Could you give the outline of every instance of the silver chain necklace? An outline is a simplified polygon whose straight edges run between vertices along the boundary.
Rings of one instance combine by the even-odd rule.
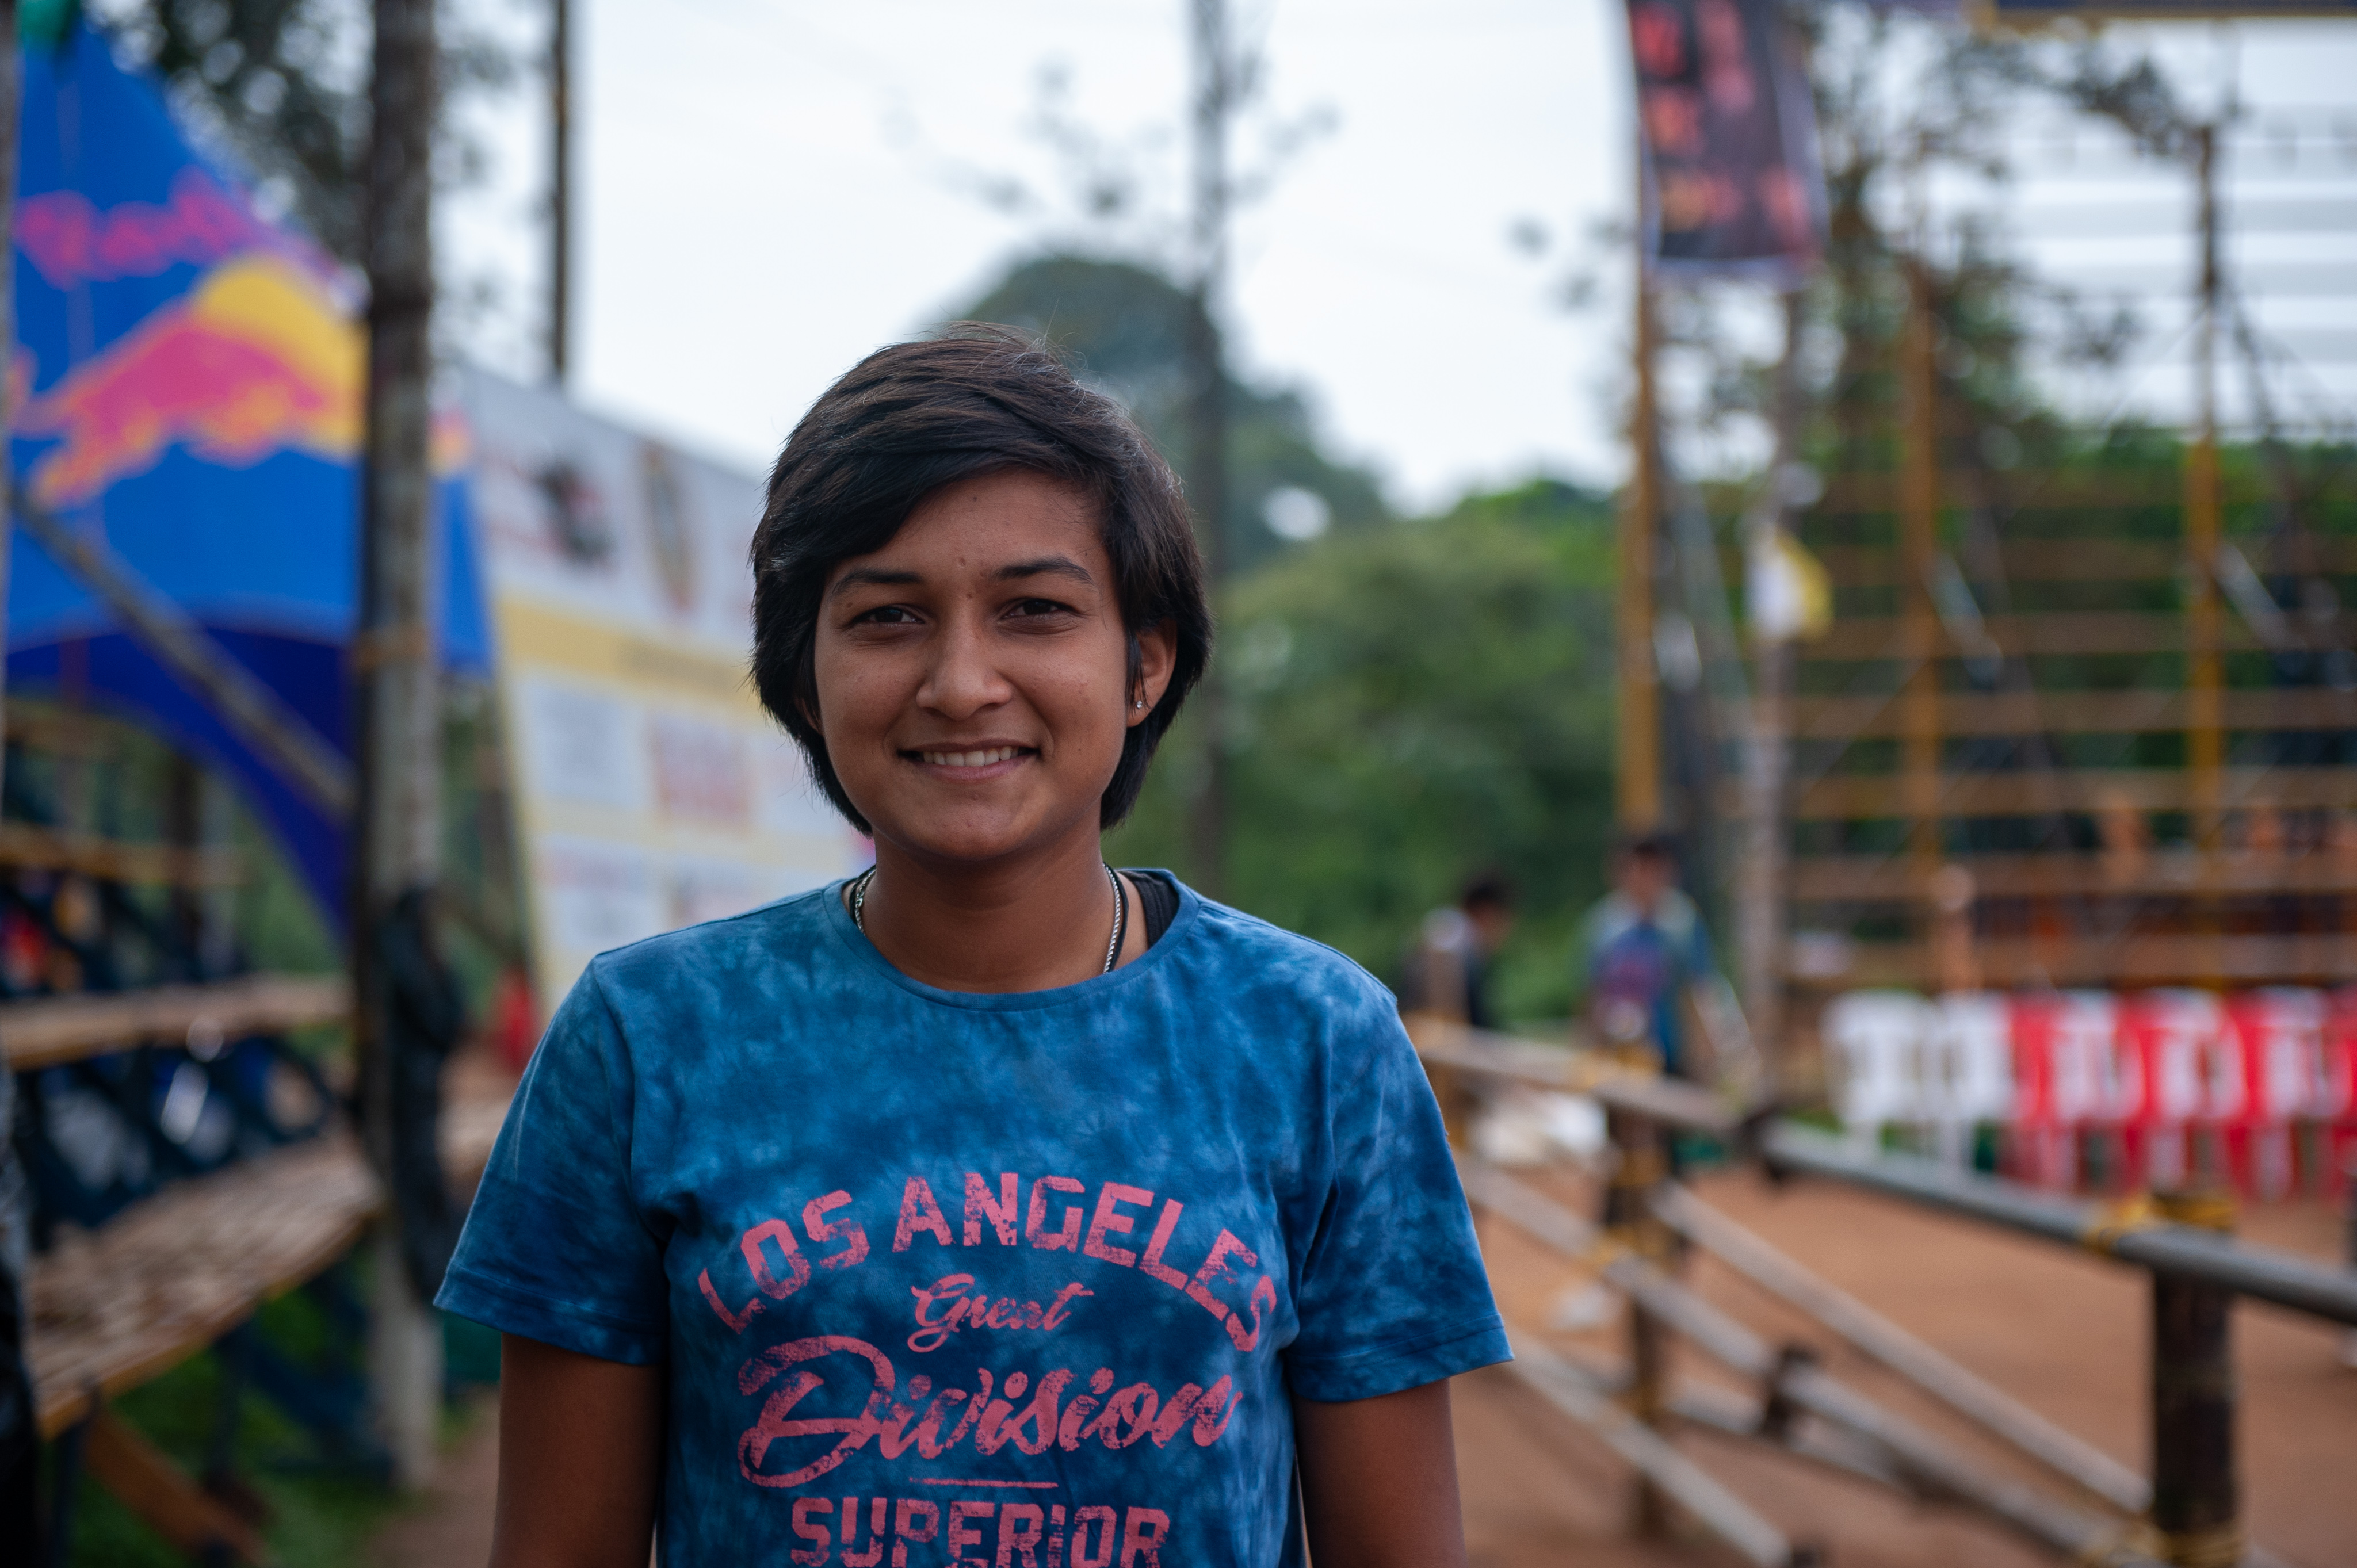
[[[1107,864],[1104,868],[1115,897],[1115,913],[1101,974],[1110,974],[1115,966],[1125,933],[1127,912],[1126,889],[1119,877]],[[864,914],[866,900],[877,869],[872,866],[851,886],[850,910],[856,929],[865,937]]]

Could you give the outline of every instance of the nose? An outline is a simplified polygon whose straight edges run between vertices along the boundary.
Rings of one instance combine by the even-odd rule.
[[[950,617],[940,636],[933,640],[933,655],[917,699],[920,706],[952,722],[962,722],[1010,700],[1013,689],[996,666],[986,631],[976,614],[960,614]]]

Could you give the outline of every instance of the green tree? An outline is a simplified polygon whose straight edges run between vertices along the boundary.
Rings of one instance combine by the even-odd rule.
[[[1498,972],[1502,1009],[1523,1018],[1561,1015],[1569,1003],[1568,943],[1577,915],[1597,894],[1610,812],[1612,524],[1605,501],[1568,485],[1545,480],[1464,501],[1444,517],[1339,533],[1272,561],[1233,586],[1223,654],[1230,675],[1232,813],[1232,898],[1243,908],[1332,944],[1389,979],[1424,912],[1448,900],[1469,872],[1497,867],[1520,884],[1525,918]],[[1114,852],[1131,863],[1170,864],[1178,846],[1189,745],[1177,744]]]
[[[88,7],[92,16],[171,89],[176,109],[243,158],[264,187],[280,192],[310,235],[349,262],[361,257],[361,196],[369,125],[366,77],[371,13],[356,0],[98,0]],[[461,6],[442,27],[442,120],[436,162],[445,183],[466,184],[482,172],[483,150],[459,129],[451,109],[469,93],[509,87],[517,64],[506,43]]]
[[[1124,401],[1161,449],[1184,471],[1185,371],[1182,349],[1191,301],[1163,274],[1135,263],[1054,254],[1021,263],[962,314],[968,319],[999,322],[1034,332],[1057,345],[1089,380]],[[1286,388],[1248,385],[1232,379],[1228,393],[1230,467],[1225,539],[1228,567],[1240,575],[1283,552],[1286,542],[1265,521],[1270,496],[1283,488],[1318,496],[1337,532],[1372,527],[1393,521],[1373,474],[1329,456],[1319,445],[1309,407],[1299,393]]]

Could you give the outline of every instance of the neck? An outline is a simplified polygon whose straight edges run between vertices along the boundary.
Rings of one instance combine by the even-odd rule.
[[[865,904],[865,932],[884,957],[905,974],[941,989],[978,993],[1019,993],[1071,985],[1102,973],[1114,911],[1114,895],[1104,872],[1100,838],[1092,827],[1051,849],[1001,865],[976,865],[928,859],[878,839],[877,872]]]

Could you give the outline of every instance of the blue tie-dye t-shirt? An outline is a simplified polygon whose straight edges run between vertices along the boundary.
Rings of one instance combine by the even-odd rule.
[[[1385,991],[1336,952],[1184,891],[1170,928],[1142,957],[1109,975],[1050,992],[989,995],[937,990],[898,972],[857,933],[833,888],[603,954],[564,1002],[516,1096],[439,1300],[447,1309],[512,1333],[608,1359],[667,1366],[669,1428],[659,1535],[664,1563],[1059,1568],[1266,1568],[1302,1562],[1289,1399],[1355,1401],[1425,1384],[1509,1355],[1433,1098]]]

